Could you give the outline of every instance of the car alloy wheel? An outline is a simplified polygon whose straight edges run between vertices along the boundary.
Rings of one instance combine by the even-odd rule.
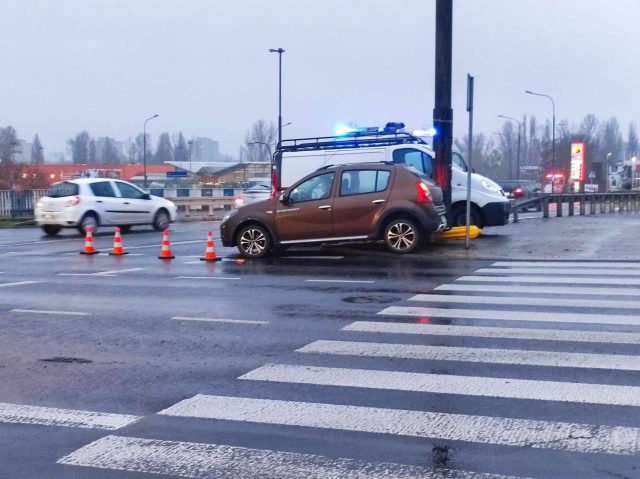
[[[155,214],[153,222],[153,228],[158,231],[165,230],[169,226],[170,222],[170,218],[168,214],[165,210],[160,210]]]
[[[88,228],[91,227],[93,235],[97,232],[98,226],[98,220],[96,216],[91,213],[87,213],[82,219],[78,228],[82,234],[86,234]]]
[[[406,219],[398,219],[393,221],[385,228],[384,239],[386,246],[394,253],[404,254],[412,252],[417,246],[420,240],[420,236],[416,226],[413,221]]]
[[[248,258],[259,258],[267,254],[271,247],[271,240],[266,230],[262,226],[256,225],[250,225],[243,228],[238,235],[238,249],[242,255]]]

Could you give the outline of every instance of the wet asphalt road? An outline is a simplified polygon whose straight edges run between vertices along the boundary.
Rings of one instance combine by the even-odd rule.
[[[173,261],[159,261],[161,234],[143,228],[123,236],[127,257],[79,255],[84,239],[71,231],[49,240],[33,228],[0,231],[0,478],[295,477],[574,478],[639,477],[640,421],[640,285],[640,263],[577,253],[579,264],[550,265],[535,254],[523,252],[518,260],[533,259],[533,264],[501,266],[493,243],[508,244],[511,239],[487,237],[472,254],[456,247],[434,247],[421,255],[392,256],[377,247],[292,249],[283,257],[245,262],[232,250],[215,245],[222,262],[201,263],[209,223],[180,223],[171,230]],[[106,254],[113,246],[110,230],[96,236],[96,247]],[[452,295],[469,297],[468,302],[450,301]],[[450,285],[472,287],[468,290],[445,289]],[[504,268],[533,270],[508,274]],[[97,419],[86,411],[112,415]],[[421,293],[439,297],[414,298]]]

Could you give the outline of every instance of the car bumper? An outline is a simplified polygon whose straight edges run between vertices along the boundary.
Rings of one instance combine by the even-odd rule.
[[[38,225],[52,225],[64,227],[72,227],[77,225],[80,219],[78,212],[71,209],[67,209],[60,211],[45,211],[35,210],[35,220]]]
[[[500,226],[508,223],[510,212],[511,214],[511,203],[507,200],[502,202],[496,202],[488,203],[482,207],[482,210],[486,221],[484,226]]]

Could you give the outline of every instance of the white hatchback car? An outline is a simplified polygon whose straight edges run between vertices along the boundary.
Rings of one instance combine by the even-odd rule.
[[[65,181],[54,184],[43,198],[38,201],[35,211],[35,218],[37,223],[47,235],[57,235],[63,227],[76,227],[84,234],[89,225],[95,231],[100,226],[118,226],[125,232],[134,225],[151,225],[157,230],[163,230],[176,219],[177,210],[174,203],[166,199],[148,194],[134,185],[125,181],[102,178],[88,178]]]

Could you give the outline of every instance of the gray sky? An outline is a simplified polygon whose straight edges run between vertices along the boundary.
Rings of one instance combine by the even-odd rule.
[[[283,47],[283,122],[293,122],[284,129],[284,138],[330,134],[338,123],[352,121],[362,126],[382,125],[387,121],[403,121],[410,127],[431,127],[434,92],[434,0],[0,0],[0,126],[14,125],[20,137],[30,142],[37,131],[47,153],[66,151],[66,140],[85,128],[92,135],[124,139],[141,132],[145,118],[159,114],[147,127],[154,143],[161,132],[210,137],[219,141],[221,152],[236,156],[247,129],[256,119],[277,120],[277,54],[269,54],[267,49]],[[476,76],[475,131],[490,134],[501,126],[498,114],[520,117],[523,113],[536,115],[539,120],[552,117],[550,101],[522,93],[526,89],[549,94],[555,98],[557,119],[578,123],[586,113],[594,113],[601,119],[617,115],[625,137],[629,122],[637,118],[640,64],[637,60],[637,23],[640,18],[640,0],[454,0],[453,103],[456,136],[464,134],[467,126],[465,107],[467,72]]]

